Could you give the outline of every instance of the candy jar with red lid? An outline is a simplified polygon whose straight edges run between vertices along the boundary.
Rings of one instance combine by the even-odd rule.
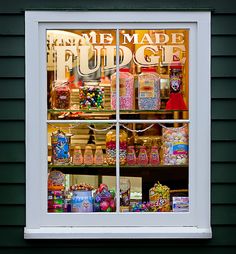
[[[136,165],[136,157],[135,153],[134,146],[128,146],[127,153],[127,165]]]
[[[138,164],[141,165],[148,165],[148,158],[146,148],[145,146],[141,146],[140,149],[138,157]]]
[[[160,163],[159,156],[158,147],[156,146],[152,146],[150,154],[150,158],[149,161],[150,165],[153,165],[154,166],[159,164]]]

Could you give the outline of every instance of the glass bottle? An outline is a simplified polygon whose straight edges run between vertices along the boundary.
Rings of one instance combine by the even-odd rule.
[[[97,146],[96,149],[94,157],[94,164],[97,165],[103,165],[104,161],[104,158],[102,148],[101,146]]]
[[[138,77],[138,105],[140,110],[159,110],[160,108],[161,103],[160,96],[160,78],[158,74],[156,73],[156,69],[154,68],[142,68],[142,72]]]
[[[127,178],[120,177],[120,205],[123,206],[129,206],[130,204],[130,192],[131,184],[129,179]]]
[[[135,153],[134,146],[128,146],[127,153],[127,165],[136,165],[136,157]]]
[[[151,166],[152,165],[154,166],[159,164],[160,163],[159,156],[158,147],[156,146],[152,146],[150,154],[149,162]]]
[[[140,149],[138,157],[138,164],[141,165],[148,165],[148,158],[146,148],[145,146],[141,146]]]
[[[79,146],[75,146],[74,150],[73,159],[73,164],[76,165],[82,165],[83,163],[83,156],[81,151],[81,147]]]
[[[86,146],[84,154],[84,164],[87,165],[92,165],[93,163],[93,154],[91,146]]]
[[[134,94],[134,76],[130,73],[128,68],[121,68],[120,70],[119,77],[120,91],[119,89],[120,105],[120,110],[133,110],[134,108],[134,99],[135,101]],[[113,73],[111,77],[111,106],[112,110],[115,110],[116,108],[116,73]]]

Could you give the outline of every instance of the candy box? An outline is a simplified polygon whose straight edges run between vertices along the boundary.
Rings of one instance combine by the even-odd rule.
[[[92,191],[80,190],[78,191],[73,191],[73,195],[71,201],[72,212],[83,212],[81,213],[88,212],[93,212],[93,202]]]
[[[103,109],[104,107],[105,96],[104,95],[104,88],[99,86],[84,86],[80,88],[79,96],[80,104],[81,109]]]
[[[174,212],[189,212],[189,197],[173,197],[172,206],[173,213]]]

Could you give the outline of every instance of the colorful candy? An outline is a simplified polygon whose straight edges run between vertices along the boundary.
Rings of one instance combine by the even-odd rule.
[[[99,188],[97,190],[94,195],[94,212],[114,212],[115,210],[115,192],[111,190],[108,190],[108,186],[105,184],[100,184]]]
[[[100,109],[104,108],[104,89],[103,87],[93,86],[85,86],[80,88],[79,98],[80,100],[80,107],[83,109],[92,109],[90,108]]]
[[[54,82],[52,92],[52,107],[55,109],[69,109],[70,105],[70,89],[68,85],[68,82],[56,81],[58,82]]]
[[[116,161],[116,134],[115,130],[110,130],[106,135],[106,160],[109,166],[110,165],[115,165]],[[124,130],[120,130],[120,141],[119,139],[120,148],[119,155],[120,159],[120,163],[121,165],[125,165],[126,164],[127,154],[127,138],[128,138],[127,134]]]
[[[130,73],[128,68],[122,68],[121,70],[120,68],[119,79],[119,89],[120,105],[120,109],[123,110],[133,110],[134,108],[134,76]],[[114,73],[111,77],[111,107],[114,111],[116,108],[116,73]]]
[[[188,127],[189,126],[185,125],[184,126],[177,128],[163,128],[162,132],[163,132],[162,138],[163,146],[162,144],[163,156],[163,164],[166,165],[184,165],[188,163]]]
[[[156,69],[154,68],[142,68],[142,72],[138,77],[138,101],[139,109],[142,110],[159,110],[160,108],[161,103],[160,96],[160,78],[158,74],[156,73]]]
[[[137,160],[137,164],[140,165],[148,165],[148,158],[146,148],[145,146],[141,146],[140,149],[139,154]]]

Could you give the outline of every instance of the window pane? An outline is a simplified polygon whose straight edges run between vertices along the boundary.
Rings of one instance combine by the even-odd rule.
[[[110,119],[115,118],[115,111],[111,106],[111,75],[115,72],[116,54],[116,34],[115,30],[47,30],[47,79],[48,101],[48,119],[56,120],[85,119]],[[115,86],[113,90],[115,93]]]

